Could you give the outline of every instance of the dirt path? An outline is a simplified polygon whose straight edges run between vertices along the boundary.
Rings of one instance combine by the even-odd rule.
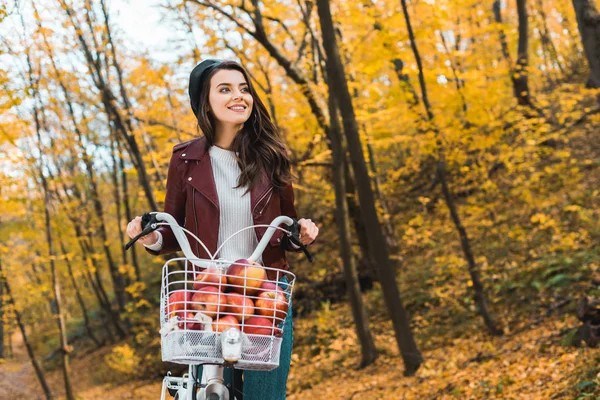
[[[43,392],[40,387],[36,378],[34,370],[29,360],[21,335],[16,332],[12,338],[12,342],[14,358],[8,361],[0,362],[0,399],[25,398],[43,398]]]
[[[73,359],[71,366],[72,375],[71,380],[78,385],[75,389],[78,400],[111,400],[116,399],[155,400],[160,398],[161,382],[146,382],[136,381],[119,384],[119,378],[115,379],[116,383],[101,383],[101,377],[106,371],[104,367],[104,356],[109,352],[111,348],[104,348],[78,359]],[[15,334],[12,339],[14,356],[11,360],[0,363],[0,399],[45,399],[44,395],[28,356],[20,334]],[[58,399],[64,398],[64,383],[61,369],[46,374],[46,378],[53,394]]]

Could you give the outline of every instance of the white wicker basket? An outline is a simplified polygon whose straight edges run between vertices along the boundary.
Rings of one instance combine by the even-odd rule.
[[[233,326],[243,331],[242,357],[235,365],[236,369],[271,370],[278,367],[284,326],[286,321],[296,276],[289,272],[248,263],[219,260],[213,261],[213,267],[203,271],[185,259],[172,259],[163,266],[160,301],[162,361],[184,364],[223,364],[219,330]],[[185,261],[185,268],[181,271],[177,260]]]

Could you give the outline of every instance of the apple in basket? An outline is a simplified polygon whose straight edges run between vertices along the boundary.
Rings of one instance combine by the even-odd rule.
[[[231,290],[235,292],[244,294],[244,288],[247,295],[255,295],[260,287],[266,279],[267,275],[265,269],[260,264],[244,259],[239,259],[230,265],[227,271],[228,281],[231,286]]]
[[[274,291],[279,291],[284,292],[287,290],[281,285],[276,284],[274,281],[266,281],[264,282],[263,282],[260,288],[259,292]],[[288,286],[290,285],[286,284],[284,284]]]
[[[225,315],[216,320],[213,324],[213,332],[222,332],[226,330],[231,328],[235,328],[239,330],[240,328],[238,321],[234,316],[230,315]]]
[[[253,316],[248,318],[244,321],[242,329],[244,333],[248,334],[263,335],[272,335],[275,329],[275,336],[281,336],[281,331],[279,328],[273,328],[273,322],[272,318],[267,318],[260,316]]]
[[[192,292],[183,290],[177,290],[172,293],[168,298],[167,311],[169,318],[171,318],[177,315],[178,316],[183,317],[186,306],[190,301],[192,297]]]
[[[245,319],[251,316],[255,313],[255,309],[254,302],[249,298],[238,293],[228,293],[226,296],[226,302],[227,304],[226,311],[233,316],[240,322]]]
[[[198,319],[196,319],[196,312],[186,311],[184,315],[179,316],[180,321],[177,326],[181,329],[194,330],[203,330],[203,323]]]
[[[281,291],[267,291],[261,293],[256,301],[256,311],[259,315],[276,318],[275,324],[277,325],[285,319],[288,309],[288,305],[286,297]]]
[[[224,311],[225,307],[225,293],[221,292],[217,287],[211,286],[206,286],[199,288],[193,295],[191,299],[190,308],[200,312],[212,318],[216,317],[218,313]]]
[[[214,267],[210,267],[200,272],[196,275],[194,282],[194,290],[197,290],[205,286],[211,286],[220,287],[224,288],[227,283],[227,278],[220,269]]]

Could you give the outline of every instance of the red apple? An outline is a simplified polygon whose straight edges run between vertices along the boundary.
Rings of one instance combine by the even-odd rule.
[[[281,285],[277,285],[274,281],[266,281],[264,282],[263,282],[260,288],[259,292],[274,291],[278,291],[283,292],[287,291]]]
[[[186,311],[184,315],[179,317],[181,321],[178,325],[180,329],[195,330],[203,330],[203,323],[195,318],[196,313],[190,311]]]
[[[225,315],[213,322],[213,331],[216,332],[222,332],[228,329],[233,328],[240,329],[238,321],[235,316],[229,315]]]
[[[248,318],[244,321],[242,329],[244,333],[250,334],[263,335],[272,335],[275,329],[276,336],[281,330],[277,328],[273,328],[273,324],[272,319],[259,316],[253,316]]]
[[[230,265],[227,272],[228,280],[232,290],[235,292],[250,295],[255,295],[262,284],[266,280],[267,276],[265,269],[257,263],[244,259],[240,259]],[[249,264],[248,266],[244,264]]]
[[[255,307],[253,301],[249,298],[238,293],[228,293],[226,299],[227,306],[226,309],[227,312],[235,316],[240,322],[247,318],[251,316],[255,313]]]
[[[280,291],[269,291],[261,293],[256,301],[256,308],[257,314],[270,317],[276,317],[276,324],[277,324],[284,320],[287,314],[288,308],[287,300],[284,294]]]
[[[170,294],[169,299],[168,297],[167,312],[170,319],[176,315],[181,317],[184,315],[184,311],[187,309],[186,304],[188,304],[192,297],[192,293],[189,291],[181,290],[177,290]]]
[[[221,288],[224,288],[227,283],[227,278],[219,268],[210,267],[205,270],[201,271],[197,273],[194,282],[194,290],[197,290],[204,286],[213,286]]]
[[[194,293],[191,299],[190,308],[200,312],[212,318],[216,317],[218,313],[224,311],[225,307],[225,294],[216,287],[212,286],[204,286]]]

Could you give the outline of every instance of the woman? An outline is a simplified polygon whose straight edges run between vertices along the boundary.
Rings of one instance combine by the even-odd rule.
[[[232,234],[250,225],[269,224],[276,216],[285,215],[297,219],[291,182],[292,178],[287,151],[264,105],[258,96],[244,68],[234,61],[206,60],[195,67],[190,75],[189,90],[191,106],[203,136],[175,146],[169,165],[164,211],[174,216],[177,221],[198,236],[212,253]],[[278,400],[285,399],[285,388],[291,360],[292,336],[291,318],[288,318],[284,332],[279,368],[269,372],[247,371],[244,375],[244,387],[245,399]],[[218,255],[232,261],[250,255],[267,228],[242,231],[226,243]],[[277,230],[263,254],[261,263],[267,267],[289,270],[284,251],[298,251],[281,231]],[[162,227],[139,240],[153,255],[181,250],[169,227]],[[300,219],[300,241],[307,246],[316,239],[319,229],[310,219]],[[141,216],[128,223],[127,234],[132,238],[141,232]],[[207,258],[208,254],[199,244],[192,249],[199,258]]]

